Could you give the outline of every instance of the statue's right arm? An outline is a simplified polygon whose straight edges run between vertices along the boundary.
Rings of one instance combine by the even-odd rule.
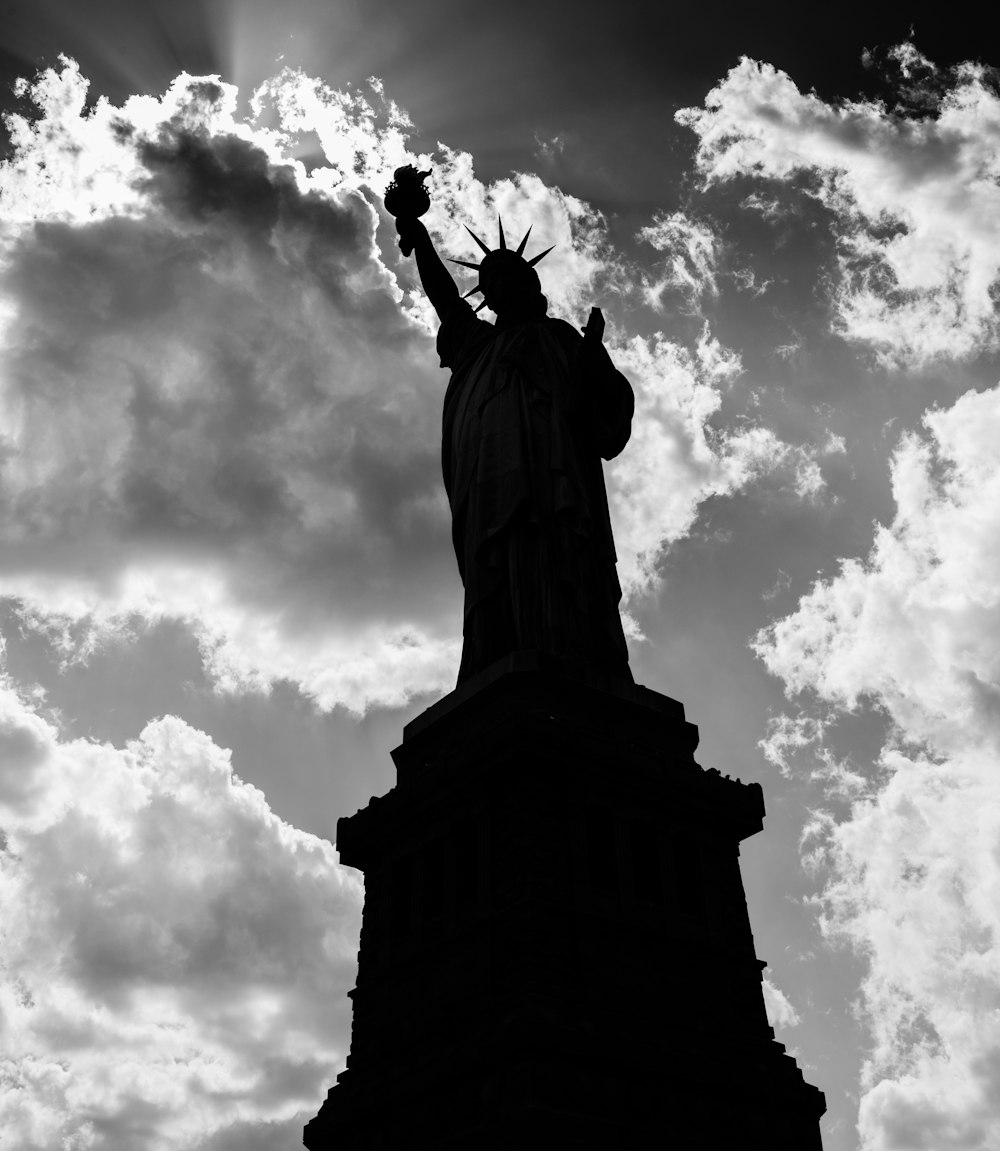
[[[459,292],[454,280],[436,252],[430,237],[422,222],[416,218],[406,219],[398,218],[397,230],[404,242],[412,244],[422,285],[439,318],[443,321],[459,298]]]

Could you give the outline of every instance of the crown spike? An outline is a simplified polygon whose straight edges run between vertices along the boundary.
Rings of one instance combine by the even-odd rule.
[[[548,254],[553,250],[556,245],[552,245],[550,248],[537,255],[527,262],[529,266],[533,266],[543,259]]]
[[[498,213],[498,224],[499,246],[500,250],[506,250],[507,246],[502,221],[502,219]]]
[[[515,253],[519,256],[523,256],[524,251],[532,229],[530,225]]]
[[[477,285],[471,289],[462,296],[463,299],[467,299],[469,297],[481,292],[482,291],[481,287]]]
[[[473,314],[477,314],[480,311],[487,306],[485,299],[484,301],[477,306],[474,310]]]
[[[454,258],[448,258],[449,261],[473,270],[479,270],[480,265],[478,264]]]
[[[489,255],[490,250],[486,243],[475,234],[468,225],[464,225],[469,233],[484,253]]]

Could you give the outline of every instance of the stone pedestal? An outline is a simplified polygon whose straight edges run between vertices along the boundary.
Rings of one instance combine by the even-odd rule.
[[[706,1150],[759,1147],[774,1151],[821,1151],[818,1121],[825,1109],[823,1093],[806,1083],[767,1022],[739,866],[739,842],[762,829],[762,791],[694,763],[697,734],[679,703],[639,686],[599,681],[524,653],[505,660],[411,721],[393,755],[399,778],[393,790],[337,825],[341,859],[365,873],[366,895],[350,1057],[319,1113],[304,1130],[309,1151],[401,1151],[530,1147],[624,1149],[667,1147]]]

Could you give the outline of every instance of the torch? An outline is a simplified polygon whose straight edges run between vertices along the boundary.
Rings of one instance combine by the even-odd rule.
[[[429,210],[430,204],[429,196],[423,182],[430,174],[430,170],[421,173],[411,164],[395,170],[393,179],[385,190],[384,203],[387,211],[396,218],[417,218],[423,215]],[[403,255],[408,257],[412,251],[413,243],[406,243],[401,237],[399,246]]]

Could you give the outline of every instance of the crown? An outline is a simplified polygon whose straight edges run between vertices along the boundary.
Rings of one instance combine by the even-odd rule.
[[[484,259],[478,264],[463,260],[451,258],[449,261],[473,270],[481,270],[492,257],[496,258],[501,253],[505,253],[504,259],[518,258],[528,267],[533,267],[554,249],[554,245],[529,260],[524,260],[523,253],[531,232],[530,225],[516,250],[508,249],[501,219],[498,215],[499,248],[492,249],[465,224],[466,229],[484,253]],[[462,297],[466,298],[482,292],[482,288],[478,284]],[[475,308],[476,314],[486,306],[485,300]]]

